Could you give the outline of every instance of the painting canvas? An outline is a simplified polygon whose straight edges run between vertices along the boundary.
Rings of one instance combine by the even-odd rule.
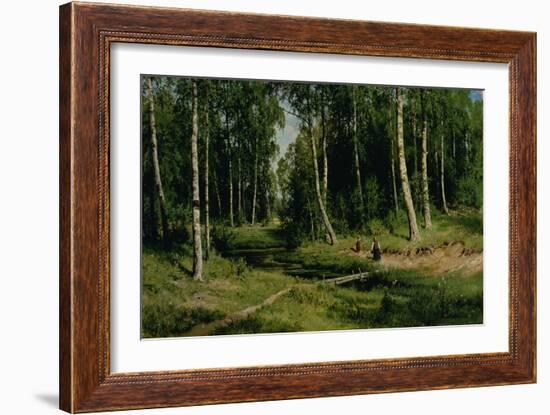
[[[151,338],[462,325],[483,323],[483,90],[469,89],[234,79],[210,79],[142,74],[141,79],[141,338]]]

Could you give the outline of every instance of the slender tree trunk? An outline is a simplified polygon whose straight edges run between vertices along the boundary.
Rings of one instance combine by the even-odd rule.
[[[193,204],[192,210],[194,250],[193,271],[193,276],[194,280],[203,281],[202,273],[203,269],[202,247],[201,238],[200,207],[199,178],[197,141],[198,133],[198,109],[197,86],[196,81],[192,81],[192,127],[191,146],[192,168],[192,182]]]
[[[232,159],[232,151],[228,114],[226,110],[225,117],[227,141],[228,168],[229,193],[229,210],[230,226],[234,228],[234,223],[233,200],[233,182]]]
[[[156,231],[161,237],[166,244],[168,235],[168,225],[166,204],[161,177],[158,156],[158,146],[156,129],[155,106],[152,83],[151,77],[147,77],[147,89],[149,100],[149,115],[151,135],[151,144],[155,186],[159,201],[161,221],[161,228]]]
[[[427,113],[425,107],[424,94],[422,94],[422,118],[423,116],[422,125],[422,148],[421,165],[422,187],[422,203],[423,209],[424,225],[427,230],[432,228],[430,207],[429,196],[429,192],[427,170],[427,158],[428,154],[427,145],[427,129],[428,131]]]
[[[394,151],[395,145],[395,136],[396,130],[394,130],[393,121],[393,112],[392,110],[393,106],[391,100],[391,95],[390,98],[389,108],[390,138],[390,143],[391,173],[392,181],[393,195],[395,212],[397,215],[399,211],[398,198],[397,187],[395,169],[395,158]]]
[[[414,151],[413,154],[414,158],[413,159],[413,166],[414,170],[413,171],[413,175],[416,177],[418,173],[418,166],[417,154],[418,152],[417,143],[416,116],[416,109],[413,114],[412,128],[413,140]]]
[[[317,158],[317,153],[315,139],[313,132],[312,122],[310,113],[308,116],[308,124],[310,140],[312,152],[312,158],[314,170],[315,187],[317,199],[324,225],[329,237],[331,246],[338,242],[337,241],[336,235],[333,229],[325,209],[321,192],[319,173]]]
[[[363,221],[364,209],[364,205],[363,192],[361,180],[360,167],[358,146],[357,127],[357,109],[356,86],[353,86],[352,89],[353,113],[353,136],[354,156],[356,183],[360,199],[361,215],[361,225]]]
[[[327,206],[328,184],[328,163],[327,148],[326,125],[326,112],[325,103],[323,98],[321,113],[322,142],[323,160],[323,200],[325,207]]]
[[[215,170],[214,168],[213,176],[214,175],[213,180],[214,178],[214,189],[216,196],[218,215],[221,218],[223,216],[221,198],[219,190],[217,175]]]
[[[440,172],[439,155],[439,151],[436,150],[434,153],[435,165],[436,169],[436,175],[439,171]]]
[[[409,224],[409,240],[414,241],[420,240],[420,236],[417,225],[415,212],[409,184],[405,157],[404,144],[403,121],[403,100],[400,88],[396,88],[397,108],[397,132],[398,138],[397,142],[398,146],[398,153],[402,188]]]
[[[266,186],[265,190],[265,194],[266,212],[266,219],[269,223],[270,220],[271,214],[270,204],[269,191],[267,186]]]
[[[441,136],[441,153],[440,168],[441,166],[440,175],[441,194],[442,200],[442,208],[445,214],[449,214],[449,211],[447,205],[445,191],[445,160],[444,135],[442,131]]]
[[[252,213],[251,224],[253,225],[255,224],[256,208],[257,191],[258,161],[258,144],[257,139],[256,137],[255,146],[254,171],[254,173],[253,180],[254,180],[253,187],[252,209]]]
[[[238,165],[237,166],[237,173],[238,177],[237,184],[237,197],[238,201],[237,206],[237,219],[239,224],[243,223],[242,222],[242,173],[241,166],[240,145],[239,147],[239,153],[237,161]]]
[[[204,187],[205,185],[204,192],[205,216],[205,257],[208,261],[210,253],[210,226],[209,219],[210,221],[209,202],[209,110],[207,107],[205,116],[206,120],[205,131],[205,160]]]

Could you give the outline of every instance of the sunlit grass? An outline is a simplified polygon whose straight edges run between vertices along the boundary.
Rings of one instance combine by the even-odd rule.
[[[289,276],[282,271],[251,268],[242,258],[228,259],[214,253],[204,263],[204,283],[192,280],[192,253],[189,246],[184,244],[165,252],[159,249],[145,249],[142,258],[142,336],[147,337],[167,337],[184,336],[194,326],[217,321],[245,308],[262,303],[266,298],[288,287],[290,291],[270,305],[261,308],[253,314],[229,325],[216,328],[212,334],[259,333],[415,326],[482,323],[483,309],[483,277],[481,271],[469,276],[454,271],[444,276],[427,275],[422,269],[383,269],[366,255],[355,255],[351,252],[356,236],[340,237],[338,244],[332,246],[322,242],[306,244],[294,250],[274,253],[274,259],[287,264],[291,263],[304,270],[313,272],[298,278]],[[407,226],[397,226],[392,233],[377,235],[383,249],[400,251],[422,247],[436,247],[449,242],[461,242],[465,248],[482,249],[482,230],[480,213],[467,215],[435,216],[432,231],[421,230],[422,241],[412,244],[406,238]],[[238,226],[230,231],[236,234],[231,240],[231,249],[265,249],[285,246],[278,226]],[[367,279],[342,286],[324,286],[315,283],[322,279],[360,272],[369,272]],[[370,248],[370,236],[363,235],[363,250]]]

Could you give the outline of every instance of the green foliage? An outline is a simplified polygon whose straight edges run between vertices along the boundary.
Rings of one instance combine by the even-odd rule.
[[[236,238],[236,234],[234,230],[227,226],[223,225],[216,225],[212,230],[211,236],[212,240],[214,246],[217,251],[222,252],[231,249]]]
[[[191,213],[192,209],[190,138],[191,134],[191,78],[152,76],[152,96],[145,92],[146,76],[142,77],[142,201],[143,269],[143,334],[147,337],[180,335],[197,325],[207,324],[262,301],[268,296],[292,284],[292,289],[274,304],[218,330],[222,333],[274,332],[341,328],[396,327],[482,321],[482,276],[464,278],[452,275],[443,281],[424,276],[422,270],[378,272],[365,253],[350,253],[357,236],[362,236],[365,252],[376,235],[385,251],[412,252],[460,240],[467,249],[483,249],[483,102],[466,90],[411,88],[400,88],[404,97],[405,161],[419,225],[422,210],[421,139],[425,119],[427,128],[427,174],[433,229],[421,229],[422,242],[407,242],[408,221],[403,204],[395,144],[396,124],[395,87],[215,79],[198,79],[198,139],[201,221],[205,221],[205,177],[209,179],[209,214],[213,251],[204,265],[205,283],[192,281]],[[153,101],[159,167],[165,200],[168,231],[162,230],[160,193],[155,182],[152,140],[153,120],[148,109]],[[359,272],[369,272],[368,277],[344,287],[320,287],[314,281]],[[267,272],[258,268],[235,250],[274,250]],[[325,211],[341,243],[328,247],[321,206]],[[442,215],[438,209],[442,204],[442,179],[450,215]],[[392,166],[396,174],[397,201],[393,195]],[[328,171],[326,192],[324,186],[325,160]],[[354,156],[359,158],[359,181]],[[440,175],[443,159],[445,176]]]
[[[380,212],[383,202],[382,193],[378,185],[377,177],[369,177],[365,182],[363,193],[364,194],[365,218],[369,220],[375,219],[379,219],[381,217]]]
[[[404,210],[399,210],[396,214],[396,212],[392,210],[388,214],[385,219],[385,224],[390,233],[395,234],[398,230],[400,228],[404,226],[408,225],[407,218],[406,214]]]
[[[368,221],[366,227],[367,232],[369,235],[376,236],[387,234],[389,231],[383,221],[377,218],[373,218]]]
[[[222,312],[209,310],[201,307],[188,308],[169,302],[146,303],[142,308],[142,336],[147,338],[170,337],[175,337],[180,336],[194,326],[200,323],[207,323],[217,320],[223,316]]]

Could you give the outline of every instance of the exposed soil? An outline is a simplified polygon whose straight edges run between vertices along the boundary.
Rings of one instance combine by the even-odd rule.
[[[390,269],[416,269],[421,270],[428,275],[437,276],[458,272],[465,276],[469,276],[483,271],[483,253],[481,249],[465,248],[463,242],[454,242],[435,247],[425,247],[400,251],[396,250],[385,250],[379,263],[383,268]],[[363,251],[360,254],[351,250],[345,251],[346,255],[372,257],[371,253]]]

